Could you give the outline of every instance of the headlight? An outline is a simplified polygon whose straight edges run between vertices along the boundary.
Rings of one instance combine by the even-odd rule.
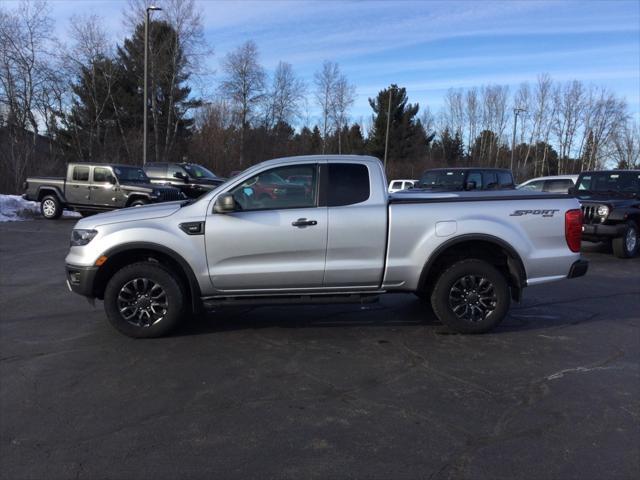
[[[99,233],[95,230],[79,229],[73,229],[71,235],[71,240],[70,242],[71,246],[82,246],[86,245]]]
[[[602,205],[597,208],[597,215],[601,217],[605,217],[608,215],[609,211],[609,207],[605,205]]]

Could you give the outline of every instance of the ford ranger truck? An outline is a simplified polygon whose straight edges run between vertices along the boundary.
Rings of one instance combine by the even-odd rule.
[[[71,234],[71,246],[65,262],[69,289],[90,299],[103,299],[107,318],[116,329],[130,337],[154,337],[167,334],[194,311],[225,306],[306,303],[366,302],[389,293],[410,292],[430,301],[436,316],[452,329],[465,333],[488,332],[506,317],[511,300],[520,300],[523,288],[585,275],[588,263],[580,257],[582,214],[577,199],[564,195],[512,191],[427,193],[410,191],[388,196],[382,163],[376,158],[363,156],[303,156],[272,160],[253,166],[197,200],[157,204],[101,214],[78,221]],[[274,176],[283,179],[275,196],[259,196],[265,184],[272,185]],[[285,180],[295,176],[309,177],[306,189]]]

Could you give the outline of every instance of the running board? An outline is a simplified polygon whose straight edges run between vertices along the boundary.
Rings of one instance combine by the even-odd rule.
[[[205,308],[217,308],[225,306],[261,306],[284,305],[309,304],[318,304],[373,303],[378,302],[380,294],[385,292],[371,292],[373,293],[341,294],[297,294],[273,296],[274,295],[252,296],[218,297],[211,297],[203,298],[202,301]]]

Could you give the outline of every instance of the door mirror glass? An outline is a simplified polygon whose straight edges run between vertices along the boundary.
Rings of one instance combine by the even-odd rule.
[[[115,176],[112,175],[108,177],[108,181],[110,184],[115,185],[117,184],[117,180]]]
[[[465,185],[465,190],[469,191],[471,190],[475,190],[476,188],[476,182],[474,181],[467,181]]]
[[[175,172],[173,175],[174,177],[185,181],[185,183],[188,179],[188,176],[185,174],[181,172]]]
[[[237,204],[232,194],[226,193],[218,197],[214,205],[214,213],[227,213],[232,212],[237,210]]]

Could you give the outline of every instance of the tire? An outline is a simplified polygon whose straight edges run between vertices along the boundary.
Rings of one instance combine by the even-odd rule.
[[[616,238],[611,241],[613,253],[617,258],[632,258],[637,254],[640,246],[640,239],[638,235],[638,226],[633,221],[629,221],[622,237]]]
[[[149,201],[144,199],[135,199],[137,200],[133,200],[129,205],[129,207],[136,207],[145,205],[149,204]]]
[[[82,210],[77,212],[80,213],[82,217],[88,217],[96,214],[98,212],[90,211],[84,211]]]
[[[104,304],[106,313],[110,322],[117,330],[126,335],[135,338],[148,338],[159,337],[167,334],[177,326],[184,314],[185,295],[173,273],[159,264],[152,262],[141,262],[129,265],[116,272],[107,284],[104,295]],[[153,302],[155,298],[157,303],[154,308]]]
[[[468,334],[475,334],[488,332],[494,328],[505,318],[510,306],[510,289],[504,274],[487,262],[479,259],[466,259],[453,264],[440,275],[436,282],[431,297],[431,302],[434,313],[445,325],[458,332]]]
[[[40,204],[40,210],[43,217],[50,220],[57,219],[62,215],[63,211],[62,205],[56,196],[52,195],[48,195],[43,197]]]

